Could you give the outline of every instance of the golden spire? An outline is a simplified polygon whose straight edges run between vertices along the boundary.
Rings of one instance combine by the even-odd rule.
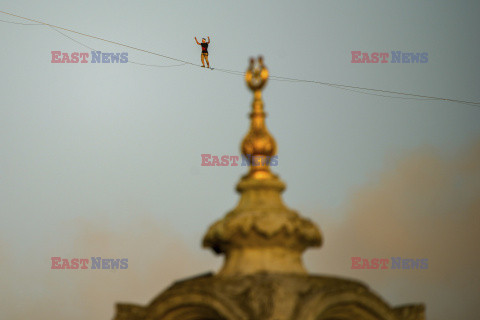
[[[270,171],[269,166],[270,160],[276,153],[276,143],[274,139],[268,131],[265,125],[265,120],[266,114],[263,110],[262,91],[267,82],[269,74],[267,69],[263,62],[263,58],[259,56],[257,64],[253,58],[250,59],[250,64],[245,76],[246,83],[254,95],[252,106],[252,111],[250,114],[251,124],[250,128],[241,145],[241,151],[243,155],[249,159],[250,166],[250,170],[247,176],[257,179],[265,179],[273,176]]]
[[[289,208],[283,203],[281,193],[285,190],[285,185],[278,176],[271,173],[269,167],[270,158],[276,154],[276,145],[275,141],[266,128],[261,91],[266,84],[268,77],[268,72],[261,57],[255,62],[252,58],[245,77],[248,87],[254,92],[254,98],[250,115],[251,121],[251,126],[241,145],[241,151],[244,156],[250,156],[250,172],[241,178],[236,189],[241,195],[238,205],[222,219],[214,223],[209,229],[203,239],[203,246],[212,248],[215,252],[225,255],[225,261],[222,269],[218,272],[218,276],[228,276],[261,272],[306,274],[302,259],[302,253],[308,247],[322,245],[322,236],[316,225],[308,219],[303,218],[295,211]]]

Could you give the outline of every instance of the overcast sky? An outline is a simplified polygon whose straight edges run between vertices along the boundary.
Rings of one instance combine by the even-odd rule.
[[[0,318],[5,319],[111,319],[115,302],[124,301],[146,304],[175,280],[220,268],[222,260],[199,246],[208,226],[235,206],[238,196],[233,189],[246,167],[201,167],[201,154],[239,155],[239,145],[248,128],[251,96],[242,77],[187,65],[165,68],[126,64],[51,64],[51,51],[90,52],[87,48],[45,26],[0,23],[1,46],[0,127]],[[480,107],[449,102],[394,99],[356,93],[315,84],[270,81],[264,91],[267,125],[278,144],[279,165],[273,169],[288,185],[284,198],[287,204],[316,222],[325,236],[324,246],[305,255],[309,272],[349,277],[364,281],[391,305],[426,302],[428,319],[475,319],[480,298],[478,268],[480,196]],[[250,57],[262,54],[272,75],[480,102],[479,23],[480,4],[475,1],[422,1],[412,2],[350,1],[201,2],[185,1],[1,1],[1,10],[199,64],[201,51],[193,39],[210,36],[209,57],[212,67],[244,71]],[[351,270],[351,256],[371,258],[429,258],[428,270]],[[129,258],[128,270],[50,270],[52,256],[67,258]],[[402,64],[351,64],[351,51],[428,53],[428,63]],[[66,32],[72,38],[101,52],[128,53],[129,61],[169,67],[177,62]],[[2,13],[0,20],[29,23]]]

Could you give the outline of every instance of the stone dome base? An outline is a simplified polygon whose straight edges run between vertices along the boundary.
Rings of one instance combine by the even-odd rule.
[[[140,306],[128,304],[117,304],[117,312],[114,320],[305,320],[425,320],[425,307],[421,304],[391,307],[365,285],[359,282],[342,278],[311,275],[259,273],[250,275],[224,277],[206,274],[176,282],[146,306]]]

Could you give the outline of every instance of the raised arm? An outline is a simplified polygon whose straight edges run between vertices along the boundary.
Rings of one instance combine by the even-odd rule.
[[[206,43],[210,43],[210,38],[208,36],[208,42]]]
[[[198,45],[200,45],[200,44],[195,36],[195,40]]]

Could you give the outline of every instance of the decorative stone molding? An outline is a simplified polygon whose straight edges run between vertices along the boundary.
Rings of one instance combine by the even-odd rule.
[[[363,320],[425,320],[424,305],[412,305],[393,308],[360,282],[334,277],[311,276],[286,274],[258,273],[253,275],[240,276],[220,277],[210,274],[183,281],[177,282],[140,311],[139,306],[127,305],[118,305],[116,310],[123,310],[123,314],[117,313],[115,320],[229,320],[323,320],[340,319]],[[132,313],[131,318],[128,312],[129,308]]]

